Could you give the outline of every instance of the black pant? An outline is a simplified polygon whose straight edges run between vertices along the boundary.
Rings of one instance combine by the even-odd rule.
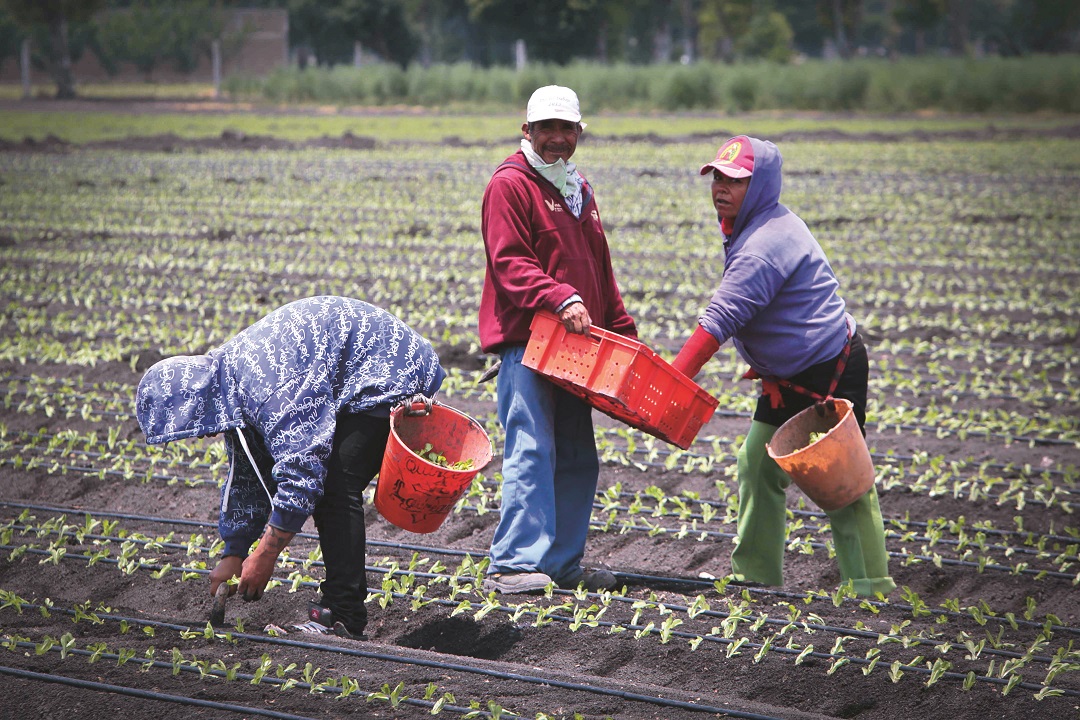
[[[366,561],[366,534],[362,493],[379,472],[389,433],[389,419],[361,414],[340,413],[337,418],[333,447],[324,484],[324,495],[313,511],[313,519],[318,530],[325,568],[326,578],[321,584],[322,604],[330,609],[336,621],[341,621],[350,632],[360,635],[366,627],[367,613],[364,603],[367,594]]]
[[[853,411],[864,436],[869,372],[868,355],[860,335],[856,332],[851,339],[850,354],[833,396],[846,399],[853,403]],[[816,399],[780,385],[783,407],[772,408],[770,400],[765,394],[759,397],[753,420],[778,427],[799,412],[815,404]],[[813,365],[807,369],[786,379],[794,384],[823,396],[827,394],[839,359],[838,357]]]

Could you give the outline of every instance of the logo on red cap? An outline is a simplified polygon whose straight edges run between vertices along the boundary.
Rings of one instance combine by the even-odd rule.
[[[716,163],[723,163],[727,164],[734,163],[742,149],[742,142],[737,141],[732,141],[720,150],[716,159]]]

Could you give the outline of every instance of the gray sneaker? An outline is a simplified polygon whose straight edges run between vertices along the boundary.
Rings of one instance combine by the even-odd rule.
[[[553,580],[546,574],[541,572],[505,572],[488,575],[483,582],[483,592],[497,592],[507,594],[532,593],[544,591]]]
[[[306,622],[292,625],[294,629],[307,634],[330,635],[355,640],[367,640],[367,636],[362,632],[357,633],[346,628],[342,622],[338,621],[334,622],[332,626],[327,626],[313,620],[310,620]]]
[[[586,570],[579,568],[558,582],[558,586],[563,589],[575,589],[582,584],[586,590],[593,592],[615,589],[618,585],[618,581],[614,573],[606,569],[600,568]]]

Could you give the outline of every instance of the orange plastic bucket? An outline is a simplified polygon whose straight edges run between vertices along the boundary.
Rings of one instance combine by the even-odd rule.
[[[865,440],[862,435],[850,401],[836,398],[833,402],[805,409],[784,423],[777,431],[767,446],[768,453],[806,495],[824,511],[838,510],[852,503],[868,491],[874,483],[874,468]],[[811,433],[828,433],[810,445]]]
[[[489,437],[477,421],[465,414],[444,405],[432,404],[429,412],[416,412],[413,406],[400,406],[391,413],[391,429],[383,459],[374,497],[375,507],[382,516],[398,527],[416,533],[429,533],[437,529],[469,486],[476,474],[486,466],[493,456]],[[446,458],[448,465],[472,459],[472,466],[466,470],[454,470],[429,461],[418,454],[428,444]]]

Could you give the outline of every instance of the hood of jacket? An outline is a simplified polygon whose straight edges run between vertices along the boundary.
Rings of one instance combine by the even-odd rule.
[[[774,143],[750,137],[754,153],[754,166],[747,191],[739,211],[734,220],[730,241],[739,238],[745,230],[754,226],[768,218],[778,208],[782,187],[782,156]]]
[[[187,438],[211,435],[243,425],[238,402],[229,402],[236,389],[222,370],[222,353],[213,352],[205,355],[175,356],[156,363],[145,373],[139,384],[136,396],[137,418],[149,444],[158,444]]]
[[[274,311],[206,355],[179,356],[165,359],[150,368],[140,382],[136,396],[136,415],[150,445],[212,434],[256,424],[269,434],[267,444],[292,442],[289,428],[302,428],[301,435],[311,434],[315,424],[332,429],[335,415],[342,410],[357,413],[380,412],[416,393],[434,396],[446,375],[431,344],[394,315],[360,300],[331,296],[318,296],[295,301]]]

